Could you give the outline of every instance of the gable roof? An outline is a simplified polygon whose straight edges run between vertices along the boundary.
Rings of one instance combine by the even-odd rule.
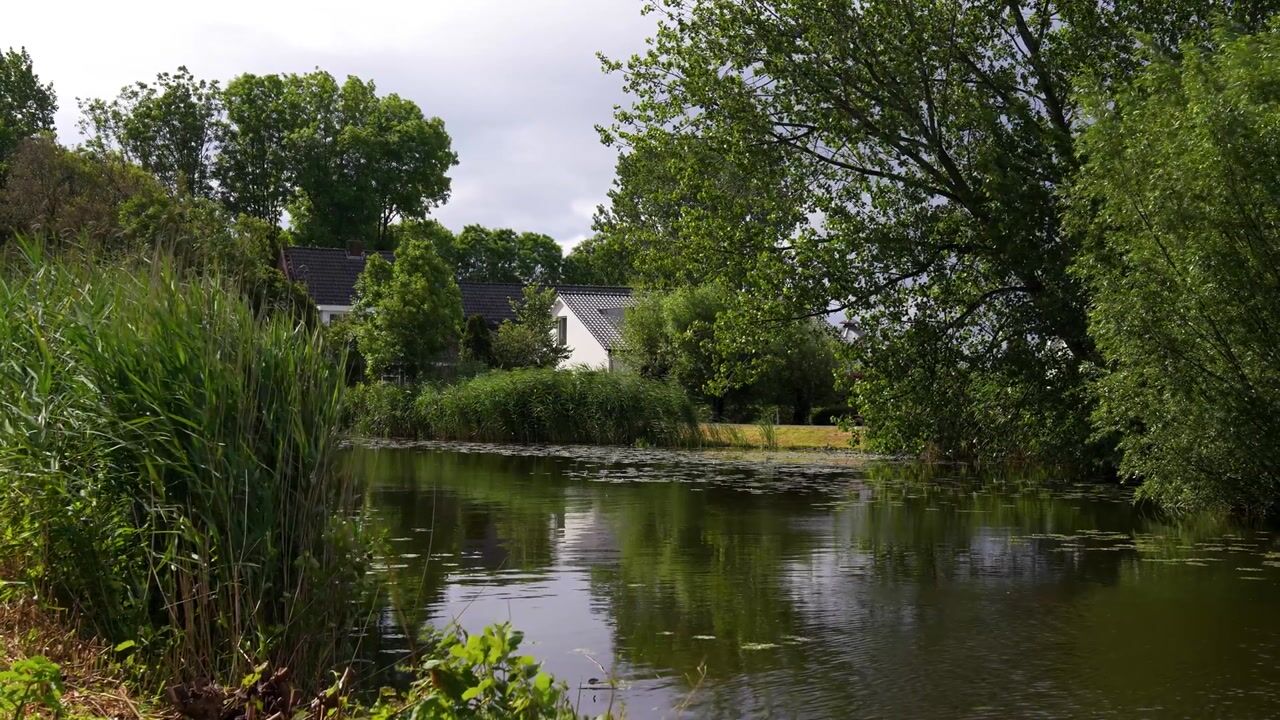
[[[355,282],[363,271],[366,263],[366,254],[352,255],[342,248],[327,248],[291,246],[282,249],[283,269],[289,280],[304,284],[313,301],[318,305],[335,305],[348,306],[353,303]],[[388,261],[394,261],[393,253],[382,250],[381,255]]]
[[[555,287],[559,297],[569,309],[585,326],[596,341],[607,350],[613,350],[621,346],[622,336],[621,331],[623,310],[634,305],[631,288],[603,286],[559,285]]]
[[[343,248],[289,246],[282,249],[282,269],[290,280],[304,284],[313,301],[318,305],[348,306],[353,305],[356,281],[365,268],[367,254],[353,255]],[[602,346],[608,349],[615,347],[620,339],[620,311],[616,320],[604,315],[601,310],[617,310],[630,306],[631,289],[623,287],[576,285],[558,285],[552,287]],[[516,319],[511,301],[520,302],[524,286],[519,283],[483,283],[459,282],[464,319],[476,315],[483,316],[489,325],[496,326],[503,321]],[[394,262],[394,254],[389,251],[378,251],[388,262]]]
[[[459,287],[461,292],[464,321],[475,315],[481,315],[490,326],[496,326],[506,320],[514,321],[516,317],[512,302],[520,302],[523,296],[523,286],[518,283],[480,283],[460,282]]]

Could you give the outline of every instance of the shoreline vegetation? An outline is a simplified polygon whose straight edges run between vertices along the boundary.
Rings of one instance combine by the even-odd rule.
[[[767,420],[752,424],[703,421],[689,397],[674,383],[646,379],[632,374],[583,369],[559,370],[545,369],[493,371],[450,385],[421,384],[363,383],[351,388],[345,424],[356,437],[520,444],[576,444],[781,450],[858,450],[861,429],[847,430],[838,426],[777,424]]]
[[[53,255],[34,242],[9,247],[0,268],[0,341],[6,349],[0,381],[0,469],[10,480],[0,490],[0,628],[5,644],[0,672],[0,713],[7,717],[128,714],[144,717],[178,714],[198,720],[250,714],[326,717],[333,711],[356,717],[573,717],[564,688],[518,651],[521,634],[504,625],[471,635],[448,628],[420,638],[420,653],[407,663],[408,684],[378,696],[362,665],[359,638],[379,621],[369,561],[377,541],[366,528],[355,479],[333,461],[345,391],[344,354],[327,347],[320,332],[284,314],[256,314],[235,283],[186,268],[167,257],[101,259],[79,254]]]

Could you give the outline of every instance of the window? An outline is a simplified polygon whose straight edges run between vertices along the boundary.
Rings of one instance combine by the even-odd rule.
[[[556,338],[557,344],[562,347],[567,345],[567,316],[557,316]]]

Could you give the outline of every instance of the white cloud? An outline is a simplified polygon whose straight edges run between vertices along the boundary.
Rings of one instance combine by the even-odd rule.
[[[125,84],[185,65],[197,76],[225,81],[238,73],[304,72],[318,66],[340,77],[350,73],[375,81],[382,92],[396,92],[417,102],[426,113],[443,117],[462,163],[453,171],[454,197],[434,214],[451,228],[473,223],[544,232],[564,241],[587,233],[597,200],[605,194],[613,175],[614,152],[599,144],[593,125],[609,122],[612,106],[623,101],[620,77],[601,74],[595,52],[621,57],[640,50],[654,20],[639,15],[640,0],[535,0],[319,1],[227,0],[214,4],[149,0],[112,3],[76,1],[55,3],[25,3],[6,9],[0,29],[0,48],[26,45],[43,80],[52,81],[59,96],[58,129],[65,142],[76,140],[77,97],[111,97]]]

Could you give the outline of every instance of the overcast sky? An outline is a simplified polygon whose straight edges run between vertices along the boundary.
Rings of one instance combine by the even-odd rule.
[[[618,58],[641,50],[655,20],[640,15],[640,0],[309,0],[221,0],[217,2],[134,0],[8,3],[0,23],[0,49],[26,45],[42,80],[53,83],[61,105],[56,119],[61,140],[78,142],[76,98],[113,97],[123,85],[186,65],[196,76],[224,81],[242,72],[265,73],[304,72],[319,67],[341,78],[351,74],[376,81],[380,94],[394,92],[417,102],[426,114],[443,118],[461,162],[452,172],[453,196],[434,216],[455,230],[472,223],[543,232],[571,247],[588,233],[595,206],[603,201],[613,177],[615,153],[599,144],[593,125],[610,121],[612,106],[623,101],[620,77],[601,73],[596,51]]]

